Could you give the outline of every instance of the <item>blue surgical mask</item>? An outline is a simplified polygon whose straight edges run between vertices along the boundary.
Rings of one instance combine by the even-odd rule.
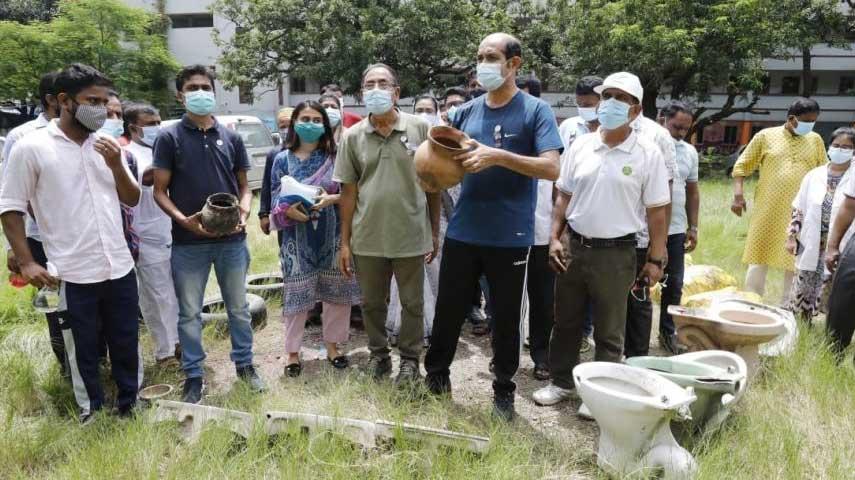
[[[363,96],[367,110],[370,114],[379,115],[384,114],[393,108],[392,93],[390,90],[376,88],[369,90],[363,90]]]
[[[607,130],[613,130],[618,128],[627,123],[629,119],[628,117],[630,105],[613,98],[601,102],[597,112],[600,125]]]
[[[805,135],[813,131],[814,126],[816,122],[803,122],[796,119],[796,124],[793,130],[796,135],[801,136]]]
[[[147,126],[141,127],[142,133],[141,139],[142,143],[151,147],[153,146],[154,142],[158,135],[160,131],[161,127],[158,125],[154,125],[152,126]]]
[[[332,108],[327,108],[326,111],[330,124],[333,129],[337,128],[341,121],[342,116],[340,110]]]
[[[828,152],[828,156],[831,163],[840,165],[848,162],[852,159],[853,155],[853,149],[845,149],[837,147],[829,147]]]
[[[198,90],[184,93],[185,101],[185,105],[188,111],[196,115],[204,116],[214,112],[216,105],[215,95],[212,91]]]
[[[107,118],[101,128],[97,130],[100,134],[116,138],[120,137],[124,132],[123,121],[120,119],[113,119]]]
[[[449,108],[447,112],[447,117],[450,124],[454,124],[455,117],[459,107],[455,105]]]
[[[297,134],[301,141],[308,143],[313,143],[318,141],[323,136],[325,129],[323,125],[319,123],[307,122],[299,122],[294,127],[295,133]]]
[[[505,80],[502,74],[502,63],[479,63],[476,68],[476,78],[479,84],[488,92],[496,90],[504,84]]]
[[[592,122],[598,119],[597,108],[593,107],[578,107],[578,112],[580,117],[586,122]]]

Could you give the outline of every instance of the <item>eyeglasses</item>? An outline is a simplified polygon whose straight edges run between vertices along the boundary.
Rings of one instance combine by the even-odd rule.
[[[382,90],[390,90],[397,86],[395,83],[384,80],[378,81],[371,81],[363,83],[362,88],[365,90],[372,90],[378,88]]]

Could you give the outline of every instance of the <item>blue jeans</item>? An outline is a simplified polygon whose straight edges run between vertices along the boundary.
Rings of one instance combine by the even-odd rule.
[[[238,368],[251,365],[253,358],[252,353],[253,335],[245,285],[250,256],[245,240],[173,245],[171,261],[174,284],[179,305],[178,335],[182,350],[182,367],[188,378],[203,377],[203,363],[206,356],[202,344],[202,330],[201,315],[205,290],[211,267],[213,265],[223,300],[226,306],[232,347],[231,358]]]
[[[661,295],[660,312],[659,331],[664,335],[674,335],[676,331],[672,317],[667,312],[668,305],[680,305],[682,298],[683,282],[685,267],[685,246],[686,234],[673,234],[668,236],[667,243],[668,263],[664,272],[668,274],[667,287],[663,288]]]

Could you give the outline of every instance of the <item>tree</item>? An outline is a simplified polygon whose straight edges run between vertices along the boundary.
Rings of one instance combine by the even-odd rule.
[[[165,37],[160,34],[163,18],[140,9],[128,7],[117,0],[62,0],[59,4],[57,16],[50,22],[35,22],[28,24],[12,22],[0,22],[0,91],[5,98],[22,101],[33,98],[41,74],[75,62],[85,63],[95,67],[111,78],[124,98],[147,101],[165,108],[173,103],[168,83],[179,66],[167,49]]]
[[[840,9],[838,0],[776,0],[775,15],[783,26],[781,43],[785,48],[779,55],[783,58],[793,58],[796,51],[802,55],[802,96],[809,97],[813,94],[812,55],[812,48],[817,44],[824,44],[831,47],[839,47],[848,48],[849,44],[846,38],[846,32],[849,25],[846,17]]]
[[[4,0],[0,5],[0,21],[6,20],[25,23],[35,21],[48,21],[56,12],[56,8],[57,0]]]
[[[287,75],[339,82],[350,92],[358,91],[361,72],[368,64],[378,62],[387,63],[398,71],[405,94],[418,93],[430,88],[456,82],[474,61],[477,44],[484,29],[484,20],[473,2],[453,0],[217,0],[212,9],[234,23],[234,33],[216,30],[216,41],[223,50],[219,63],[222,67],[221,80],[230,87],[242,84],[274,84]]]

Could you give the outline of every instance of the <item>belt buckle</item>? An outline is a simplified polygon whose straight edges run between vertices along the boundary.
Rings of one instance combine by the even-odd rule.
[[[584,248],[589,248],[587,249],[593,248],[593,242],[588,238],[580,234],[579,236],[581,240],[581,242],[580,242]]]

